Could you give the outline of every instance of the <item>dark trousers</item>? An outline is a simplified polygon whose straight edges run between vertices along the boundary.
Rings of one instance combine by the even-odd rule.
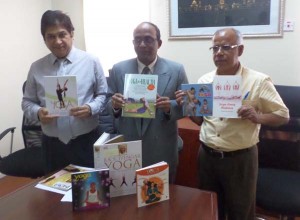
[[[240,154],[222,158],[215,157],[207,152],[201,147],[199,153],[199,167],[200,189],[202,189],[216,192],[218,197],[218,201],[219,219],[222,220],[228,219],[229,220],[251,220],[255,219],[256,182],[257,184],[258,162],[257,147],[255,144],[251,149]]]
[[[94,167],[93,145],[98,138],[99,137],[99,133],[98,129],[95,129],[90,132],[86,134],[81,135],[74,139],[73,139],[67,144],[62,143],[59,139],[55,137],[50,137],[43,134],[42,143],[42,150],[44,161],[44,169],[46,174],[50,172],[59,170],[70,164],[88,167]]]

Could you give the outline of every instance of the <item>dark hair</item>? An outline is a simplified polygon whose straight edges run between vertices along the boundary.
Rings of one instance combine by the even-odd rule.
[[[159,30],[158,26],[151,22],[143,22],[139,25],[144,24],[148,24],[154,27],[156,31],[156,37],[158,41],[161,40],[160,28]]]
[[[41,22],[41,33],[44,39],[45,39],[45,33],[47,28],[51,26],[57,25],[61,25],[70,33],[75,30],[72,23],[70,17],[61,11],[59,10],[48,10],[42,15]]]

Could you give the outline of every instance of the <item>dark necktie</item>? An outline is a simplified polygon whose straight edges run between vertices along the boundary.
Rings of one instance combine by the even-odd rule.
[[[72,136],[70,124],[70,117],[68,116],[62,116],[57,118],[58,137],[62,142],[66,144],[71,140]],[[63,60],[58,60],[59,65],[57,73],[57,76],[64,76],[66,72],[66,69],[64,64],[66,64],[66,60],[65,59]]]
[[[147,66],[145,66],[141,74],[149,74],[150,72],[150,68]]]
[[[146,65],[143,69],[141,74],[150,74],[150,68],[147,66]],[[141,118],[141,129],[143,129],[143,118]]]

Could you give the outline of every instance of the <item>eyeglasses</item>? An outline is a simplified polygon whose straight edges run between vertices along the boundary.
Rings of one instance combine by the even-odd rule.
[[[213,53],[215,53],[219,52],[220,48],[222,51],[228,51],[232,49],[241,46],[239,45],[215,45],[217,46],[213,46],[209,48],[209,49],[213,51]]]
[[[63,31],[61,32],[60,32],[57,34],[46,34],[46,37],[45,38],[49,41],[53,41],[57,39],[57,38],[61,40],[67,37],[68,36],[70,36],[67,32]]]
[[[139,46],[143,41],[145,45],[149,46],[153,44],[155,40],[158,40],[149,36],[145,36],[147,37],[135,37],[133,41],[134,44],[138,46]]]

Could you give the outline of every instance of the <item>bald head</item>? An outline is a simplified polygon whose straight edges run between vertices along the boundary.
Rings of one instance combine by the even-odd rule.
[[[212,39],[213,47],[213,59],[215,64],[217,68],[217,73],[221,75],[235,75],[240,66],[239,61],[239,56],[243,54],[244,47],[242,43],[243,39],[242,34],[237,30],[233,28],[224,28],[216,31]]]
[[[236,29],[232,28],[222,28],[224,29],[220,29],[216,31],[213,37],[213,41],[214,40],[216,36],[220,36],[224,37],[229,38],[234,41],[235,41],[235,43],[239,45],[243,44],[243,37],[240,31]]]

